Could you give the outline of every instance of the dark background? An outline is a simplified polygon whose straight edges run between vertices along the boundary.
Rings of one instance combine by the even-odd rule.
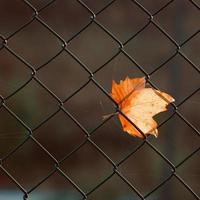
[[[132,78],[146,76],[135,63],[121,52],[102,68],[107,61],[119,51],[119,44],[107,33],[102,29],[101,25],[113,34],[124,46],[123,50],[145,70],[150,76],[150,81],[161,90],[171,94],[174,98],[179,111],[198,131],[200,127],[199,121],[200,117],[199,90],[182,104],[180,103],[200,87],[199,71],[195,69],[200,63],[200,36],[199,32],[200,16],[198,7],[188,0],[175,0],[158,12],[168,1],[163,0],[137,1],[154,16],[154,21],[171,37],[181,46],[181,52],[186,58],[177,53],[177,46],[152,23],[149,23],[149,16],[135,3],[128,0],[115,0],[108,8],[103,9],[110,1],[98,1],[86,0],[82,1],[96,14],[97,24],[93,22],[78,35],[75,35],[91,21],[91,14],[77,1],[73,0],[69,1],[57,0],[48,5],[52,1],[42,0],[29,1],[34,8],[38,10],[38,17],[57,34],[57,36],[34,17],[34,11],[22,0],[0,0],[0,33],[2,38],[0,43],[3,43],[3,38],[7,38],[7,47],[22,58],[37,70],[35,77],[61,100],[65,109],[89,132],[103,122],[102,116],[116,111],[113,102],[91,81],[81,90],[70,98],[73,93],[89,80],[90,74],[66,51],[62,51],[62,43],[58,35],[67,43],[67,49],[75,55],[94,74],[94,78],[109,94],[112,80],[118,81],[128,76]],[[32,130],[34,138],[59,161],[60,161],[86,139],[84,132],[61,110],[40,126],[40,124],[59,109],[59,102],[43,87],[32,77],[32,71],[6,48],[0,45],[0,95],[6,99],[5,104],[13,112]],[[28,191],[36,185],[50,173],[55,167],[55,162],[29,138],[15,153],[8,154],[28,137],[29,133],[5,108],[0,107],[0,158],[3,158],[3,167]],[[121,164],[118,169],[143,196],[171,175],[171,166],[145,143],[140,149]],[[94,147],[88,142],[60,164],[60,169],[68,176],[86,193],[90,191],[113,172],[113,166]],[[170,120],[159,128],[159,135],[157,139],[150,135],[148,139],[174,166],[178,166],[182,161],[200,146],[199,134],[175,114]],[[122,131],[117,115],[104,124],[92,134],[91,139],[108,156],[116,163],[120,162],[138,146],[143,142],[141,139],[132,137]],[[81,199],[81,195],[60,173],[56,172],[29,194],[29,199],[34,200],[46,199],[50,200]],[[120,200],[139,199],[136,193],[116,174],[88,196],[89,200],[112,199]],[[162,199],[178,199],[191,200],[195,198],[174,175],[173,177],[147,198],[151,200]],[[199,173],[200,175],[199,150],[176,169],[176,173],[183,179],[196,194],[200,196]],[[0,168],[0,199],[13,200],[22,199],[23,194],[12,180]],[[174,112],[173,107],[169,105],[169,110],[155,117],[159,123],[168,118]],[[135,34],[146,25],[142,32]],[[19,30],[26,22],[28,25]],[[133,39],[128,41],[135,33]],[[60,51],[61,53],[52,60]],[[22,87],[18,92],[13,92]],[[200,1],[196,0],[197,6]],[[169,62],[164,63],[170,58]]]

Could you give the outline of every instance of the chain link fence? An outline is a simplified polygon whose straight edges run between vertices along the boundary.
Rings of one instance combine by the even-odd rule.
[[[175,0],[155,2],[135,1],[69,1],[54,0],[50,1],[1,1],[1,11],[6,16],[1,16],[0,35],[1,104],[0,116],[1,120],[1,160],[0,167],[1,173],[0,186],[3,200],[7,188],[12,188],[17,191],[18,199],[40,199],[33,196],[37,193],[42,194],[48,191],[51,195],[46,199],[178,199],[200,199],[199,174],[199,151],[200,147],[199,116],[199,86],[199,13],[200,7],[197,0],[179,1]],[[146,77],[147,82],[151,87],[166,91],[177,99],[169,107],[169,112],[158,119],[159,123],[159,135],[157,140],[149,136],[143,140],[132,137],[127,134],[123,134],[115,115],[103,120],[102,115],[117,111],[109,94],[112,79],[123,79],[126,75],[133,77]],[[167,22],[169,16],[171,23]],[[52,191],[56,191],[54,197]]]

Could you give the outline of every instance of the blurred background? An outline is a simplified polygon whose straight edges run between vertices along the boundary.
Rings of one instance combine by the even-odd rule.
[[[196,68],[200,65],[200,36],[199,32],[200,22],[199,1],[179,0],[170,1],[164,0],[139,0],[135,3],[129,0],[117,0],[110,4],[109,0],[96,1],[86,0],[81,0],[96,16],[95,21],[91,22],[91,14],[79,1],[49,0],[29,0],[30,5],[21,0],[0,0],[0,96],[5,99],[5,105],[28,127],[33,131],[33,136],[60,164],[60,169],[87,195],[89,200],[113,199],[118,200],[141,199],[117,174],[112,175],[114,166],[88,141],[73,154],[69,154],[86,140],[85,133],[77,125],[63,110],[59,110],[59,101],[47,91],[45,87],[64,103],[63,107],[89,132],[93,131],[96,127],[103,123],[103,116],[116,111],[115,107],[111,100],[92,81],[88,81],[90,76],[89,71],[94,73],[94,79],[109,94],[112,80],[118,81],[128,76],[132,78],[150,75],[150,81],[157,87],[173,96],[179,112],[193,127],[189,126],[177,113],[159,128],[159,137],[155,138],[151,136],[147,139],[176,167],[176,173],[196,194],[200,196],[200,187],[199,180],[200,170],[199,153],[200,140],[198,131],[200,127],[200,93],[198,89],[200,85],[199,72]],[[55,161],[29,137],[29,131],[2,105],[0,111],[0,151],[1,165],[29,194],[29,200],[62,200],[70,199],[75,200],[82,199],[83,195],[59,171],[55,171]],[[153,200],[181,199],[188,200],[196,199],[194,195],[174,176],[148,196],[151,191],[171,175],[172,167],[157,153],[140,139],[132,137],[123,132],[117,116],[109,120],[92,133],[91,139],[114,163],[119,164],[119,171],[143,196],[147,195],[146,199]],[[9,176],[0,167],[0,200],[22,200],[24,194]],[[160,124],[171,116],[175,110],[170,105],[168,111],[155,117]],[[119,41],[124,44],[124,53],[120,51],[118,42],[105,31],[102,26],[111,33]],[[70,55],[68,50],[74,55],[87,67],[88,71]],[[37,70],[36,74],[37,80],[32,78],[32,70],[28,65]],[[149,22],[148,12],[154,16],[153,23]],[[181,54],[177,53],[176,43],[181,46]],[[182,161],[195,151],[197,152],[180,165]],[[63,40],[67,42],[66,52],[63,48]],[[34,7],[38,12],[38,16],[34,18]],[[139,145],[143,145],[135,153],[131,154]],[[169,37],[160,30],[158,26],[162,27]],[[3,47],[4,39],[7,39],[7,45]],[[112,177],[103,183],[108,176]],[[85,84],[79,92],[75,92]],[[19,58],[25,59],[23,63]],[[131,156],[124,160],[129,154]],[[168,38],[173,38],[174,42]],[[96,188],[102,182],[101,186]]]

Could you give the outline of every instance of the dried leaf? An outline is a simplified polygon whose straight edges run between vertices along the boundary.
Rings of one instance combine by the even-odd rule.
[[[112,84],[111,96],[119,106],[122,113],[131,121],[145,134],[151,134],[156,137],[158,136],[157,123],[152,117],[159,113],[167,110],[167,105],[175,100],[172,97],[166,93],[150,88],[145,88],[145,78],[135,78],[131,79],[127,77],[125,80],[121,80],[118,85],[114,80]],[[122,125],[123,130],[128,133],[134,136],[142,138],[144,136],[121,114],[119,114],[119,119]]]

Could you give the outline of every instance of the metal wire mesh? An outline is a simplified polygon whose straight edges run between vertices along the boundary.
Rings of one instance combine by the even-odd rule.
[[[131,152],[118,162],[113,161],[102,148],[97,145],[93,140],[91,136],[106,123],[114,117],[111,116],[89,131],[76,119],[64,105],[68,101],[83,90],[89,84],[95,85],[99,89],[108,97],[111,102],[113,101],[108,92],[99,82],[96,78],[96,74],[105,69],[109,63],[122,54],[132,63],[136,66],[139,71],[145,76],[148,83],[154,88],[159,88],[150,80],[152,76],[178,55],[189,64],[189,68],[193,68],[199,77],[200,71],[197,65],[182,52],[182,47],[192,41],[199,33],[199,29],[180,43],[178,42],[159,24],[154,19],[157,15],[169,7],[175,0],[165,2],[160,9],[152,13],[147,9],[138,1],[129,1],[131,7],[133,5],[146,16],[147,22],[128,39],[123,42],[115,36],[115,34],[98,21],[98,16],[118,1],[115,0],[109,1],[97,12],[93,12],[91,8],[83,1],[79,0],[75,1],[90,15],[89,21],[86,25],[74,34],[71,38],[66,41],[49,25],[40,17],[41,13],[48,9],[51,4],[53,6],[56,0],[50,1],[38,9],[35,8],[33,4],[26,0],[22,3],[31,8],[32,18],[18,28],[8,36],[0,35],[1,41],[0,51],[5,50],[23,64],[31,74],[30,78],[21,86],[7,96],[1,96],[1,111],[4,110],[22,126],[27,131],[29,136],[8,153],[1,158],[0,169],[17,187],[23,194],[23,199],[29,199],[31,195],[40,185],[48,180],[53,174],[58,173],[62,176],[79,192],[83,199],[89,199],[92,194],[115,176],[118,176],[136,195],[140,199],[148,199],[154,193],[174,178],[196,199],[200,199],[198,195],[188,183],[177,173],[177,169],[184,165],[192,157],[199,152],[200,146],[194,150],[177,164],[172,163],[161,151],[152,144],[148,137],[142,140],[140,144],[133,148]],[[144,194],[118,169],[122,164],[135,155],[136,151],[146,146],[155,152],[164,163],[169,166],[171,171],[169,175],[152,189],[149,193]],[[60,112],[64,113],[75,123],[77,127],[83,131],[85,136],[81,143],[63,158],[59,160],[52,155],[49,150],[42,145],[34,135],[35,132],[48,121],[52,119]],[[71,155],[82,149],[88,143],[105,158],[110,165],[112,172],[97,184],[93,186],[90,191],[84,191],[60,166],[63,162],[69,159]],[[6,160],[16,152],[20,150],[28,141],[32,141],[40,149],[45,153],[54,164],[50,173],[44,177],[29,189],[27,189],[12,175],[4,164]],[[9,43],[15,35],[19,34],[32,24],[34,21],[38,23],[50,32],[56,39],[59,45],[60,50],[44,63],[36,67],[31,64],[18,53],[9,46]],[[48,71],[47,65],[64,52],[70,56],[87,74],[87,78],[82,86],[78,89],[74,90],[72,94],[63,100],[59,97],[36,76],[41,69]],[[52,113],[43,120],[39,122],[37,126],[33,128],[24,122],[7,104],[10,98],[16,95],[34,80],[39,87],[43,88],[56,102],[58,106],[57,110]],[[132,40],[136,38],[145,30],[150,26],[152,26],[160,32],[167,40],[171,44],[175,46],[175,51],[158,66],[154,68],[151,72],[146,72],[146,70],[137,63],[136,59],[127,52],[125,48]],[[106,37],[111,38],[116,44],[116,53],[93,71],[74,53],[67,46],[87,30],[90,26],[94,24],[106,34]],[[179,107],[184,104],[194,95],[198,93],[200,89],[197,84],[195,91],[185,97],[178,104],[174,103],[170,105],[173,110],[172,114],[159,125],[160,128],[171,120],[176,116],[185,124],[190,127],[199,139],[200,134],[199,130],[179,111]],[[199,11],[200,7],[198,3],[192,0],[188,0],[190,6],[193,7]]]

